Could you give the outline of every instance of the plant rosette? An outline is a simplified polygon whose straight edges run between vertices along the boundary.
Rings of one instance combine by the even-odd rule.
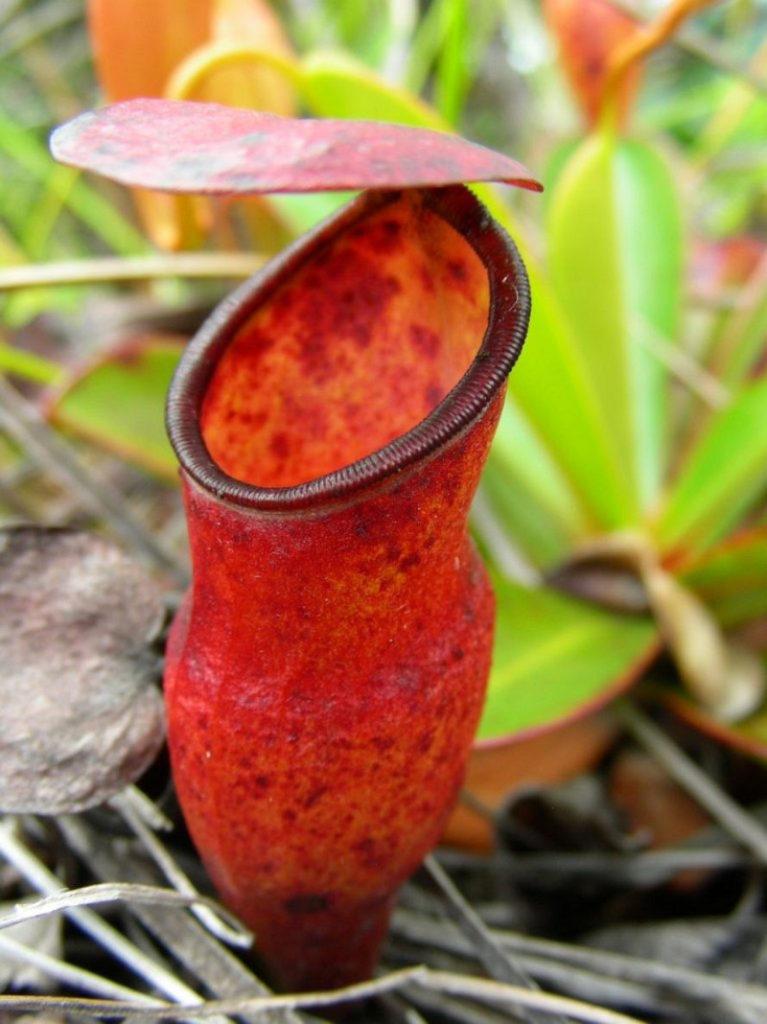
[[[257,950],[276,985],[292,989],[337,986],[367,977],[373,971],[397,890],[440,836],[456,796],[482,708],[491,658],[494,610],[492,586],[467,532],[467,515],[501,410],[507,376],[519,353],[530,317],[527,278],[516,248],[461,181],[493,179],[537,189],[524,168],[503,156],[451,136],[386,124],[282,119],[213,105],[138,100],[84,115],[55,133],[54,155],[133,185],[204,193],[367,189],[227,298],[189,344],[170,389],[166,423],[182,471],[194,580],[174,623],[167,656],[166,695],[173,774],[189,830],[221,895],[256,933]]]

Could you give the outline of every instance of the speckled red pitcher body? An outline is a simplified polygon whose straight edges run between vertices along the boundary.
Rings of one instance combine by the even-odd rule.
[[[189,830],[220,895],[252,929],[269,978],[282,989],[333,987],[368,977],[375,965],[398,888],[438,839],[459,787],[483,701],[491,657],[494,600],[488,577],[466,530],[469,508],[500,412],[506,378],[524,339],[529,310],[526,276],[514,246],[466,189],[459,187],[365,194],[224,302],[187,350],[169,396],[168,427],[182,466],[194,578],[172,629],[165,674],[170,750],[178,793]]]

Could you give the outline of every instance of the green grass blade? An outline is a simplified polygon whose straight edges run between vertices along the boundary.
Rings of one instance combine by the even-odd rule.
[[[730,404],[716,414],[683,465],[668,495],[656,528],[657,541],[665,551],[680,549],[692,555],[724,537],[739,521],[744,514],[767,487],[767,378],[763,378],[740,391]]]
[[[441,0],[443,24],[443,38],[436,69],[434,93],[435,105],[447,122],[454,125],[458,123],[469,86],[470,72],[470,58],[468,43],[470,36],[467,0]]]
[[[745,284],[739,297],[743,301],[728,316],[711,358],[716,375],[727,385],[739,385],[748,376],[764,350],[767,333],[767,255],[755,270],[751,279]],[[767,160],[763,177],[767,178]]]
[[[45,385],[52,385],[57,383],[61,380],[63,373],[61,367],[57,364],[34,353],[19,349],[0,338],[0,372],[14,375],[25,380]]]
[[[682,581],[702,598],[723,626],[729,628],[767,617],[767,527],[746,531],[704,555],[700,560],[681,574]]]
[[[32,133],[0,113],[0,150],[43,189],[48,189],[50,194],[59,195],[63,205],[114,252],[125,255],[145,251],[148,247],[145,237],[124,218],[112,204],[80,178],[79,173],[68,168],[56,169],[48,150]]]
[[[531,560],[540,567],[550,566],[563,558],[571,548],[574,541],[588,531],[589,523],[583,513],[573,489],[548,449],[518,405],[511,398],[506,404],[493,442],[486,474],[487,488],[500,519]]]
[[[492,451],[482,478],[483,492],[497,522],[515,548],[519,549],[532,566],[541,569],[553,566],[561,562],[572,548],[572,536],[545,506],[539,505],[536,493],[530,489],[529,481],[516,475],[512,466],[511,472],[503,463],[497,463]],[[491,552],[488,560],[493,561]]]

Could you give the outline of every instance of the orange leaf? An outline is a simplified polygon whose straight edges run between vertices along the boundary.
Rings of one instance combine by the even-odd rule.
[[[128,5],[107,0],[88,0],[88,22],[98,77],[107,99],[114,101],[148,96],[163,97],[180,69],[191,57],[226,44],[245,45],[281,57],[292,58],[292,49],[280,22],[264,0],[136,0]],[[153,242],[161,248],[172,250],[197,247],[214,228],[219,239],[237,234],[226,224],[232,221],[232,204],[215,204],[209,201],[161,195],[151,191],[134,189],[134,197],[142,223]],[[209,71],[197,76],[194,97],[290,116],[296,108],[293,86],[275,69],[240,62],[236,66],[217,67],[213,61]],[[248,203],[244,218],[250,240],[269,251],[281,247],[286,239],[278,219],[265,201]]]
[[[161,96],[168,78],[175,66],[210,37],[211,0],[133,0],[129,3],[116,3],[112,0],[88,0],[88,26],[99,82],[107,98],[112,101],[142,96]]]
[[[544,0],[543,10],[546,21],[556,39],[563,68],[589,125],[593,126],[599,118],[604,102],[609,66],[614,55],[637,30],[637,22],[605,0]],[[618,107],[621,123],[627,118],[640,82],[640,69],[636,66],[626,76],[620,88]]]

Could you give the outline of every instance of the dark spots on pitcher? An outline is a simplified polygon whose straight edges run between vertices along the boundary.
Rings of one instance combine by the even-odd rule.
[[[401,224],[392,218],[382,221],[374,240],[378,250],[383,252],[395,250],[401,243]]]
[[[420,556],[416,553],[412,553],[400,559],[399,564],[399,568],[404,571],[411,569],[420,564],[421,560]]]
[[[374,273],[361,280],[356,281],[349,287],[343,289],[338,297],[334,327],[337,333],[347,333],[358,348],[362,349],[367,348],[370,343],[375,322],[383,317],[386,308],[391,300],[400,290],[400,283],[393,277]]]
[[[304,808],[309,809],[315,805],[320,800],[324,794],[328,792],[328,786],[324,785],[321,785],[314,788],[303,801],[302,804]]]
[[[439,386],[435,384],[431,384],[426,387],[424,395],[426,404],[429,407],[436,407],[442,399],[444,395],[443,389]]]
[[[416,750],[418,754],[426,754],[430,749],[434,741],[434,734],[433,730],[425,730],[419,737],[416,746]]]
[[[270,440],[270,449],[275,458],[280,459],[285,459],[289,453],[290,445],[287,435],[281,431],[273,435]]]
[[[436,358],[440,351],[441,345],[439,335],[432,329],[424,325],[418,324],[411,324],[409,331],[410,339],[414,349],[424,358],[432,360]]]
[[[330,899],[327,894],[319,893],[307,893],[292,897],[284,901],[283,906],[288,913],[295,915],[301,915],[321,912],[327,909],[330,904]]]
[[[465,263],[459,260],[450,260],[447,264],[447,270],[453,280],[457,282],[463,282],[467,280],[468,276],[468,270]]]
[[[355,243],[361,243],[361,247],[373,250],[380,255],[394,252],[402,246],[402,224],[394,218],[388,218],[383,220],[377,220],[371,223],[363,224],[348,232],[348,238]]]
[[[367,837],[353,844],[352,849],[362,866],[367,869],[374,870],[380,867],[380,853],[378,852],[376,843],[372,838]]]
[[[419,274],[421,287],[428,294],[433,294],[436,290],[434,277],[430,270],[425,267],[422,267]]]
[[[296,307],[298,355],[308,373],[321,382],[331,377],[342,356],[339,339],[347,339],[357,350],[365,350],[373,341],[377,325],[385,321],[387,306],[401,290],[401,283],[394,277],[380,272],[373,262],[358,254],[352,260],[348,254],[340,253],[328,256],[321,267],[316,266],[306,275],[305,284],[312,287],[311,301],[305,299]]]

